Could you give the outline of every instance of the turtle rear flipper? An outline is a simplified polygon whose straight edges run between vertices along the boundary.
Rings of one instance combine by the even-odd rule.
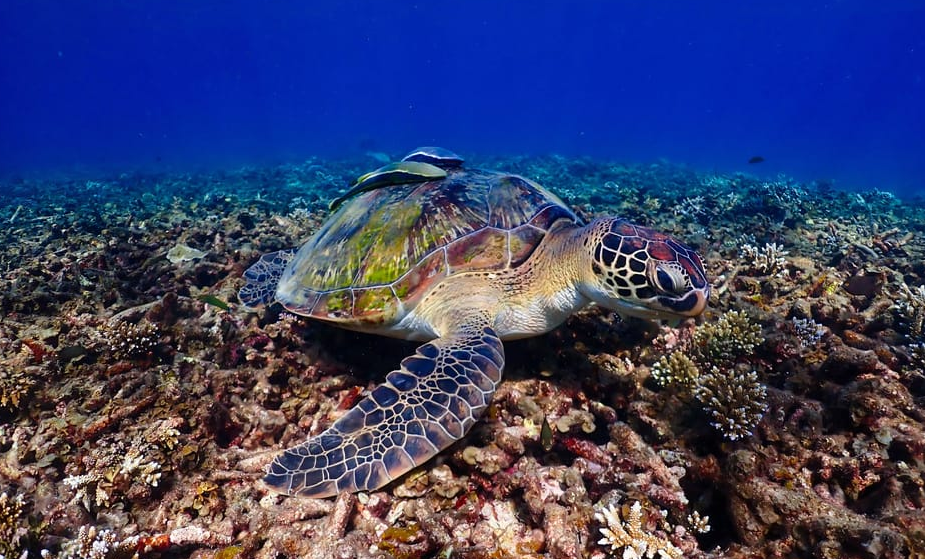
[[[288,249],[263,255],[260,259],[245,271],[244,276],[246,283],[239,291],[238,296],[240,301],[247,307],[254,307],[269,304],[274,302],[278,283],[286,267],[296,253],[298,249]]]
[[[477,320],[449,335],[438,338],[419,347],[416,354],[402,360],[400,369],[389,373],[386,383],[375,388],[368,396],[321,434],[285,451],[274,460],[264,481],[274,489],[287,494],[321,498],[347,492],[375,490],[423,463],[463,436],[487,406],[501,378],[504,356],[501,340],[484,320]]]

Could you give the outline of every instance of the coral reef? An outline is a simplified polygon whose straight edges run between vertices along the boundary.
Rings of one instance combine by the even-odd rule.
[[[26,535],[26,530],[22,523],[23,501],[21,494],[11,497],[4,491],[0,496],[0,557],[8,557],[15,558],[19,556],[22,549],[21,545]]]
[[[110,559],[118,557],[137,557],[135,550],[138,537],[130,537],[123,541],[112,530],[104,529],[98,529],[94,526],[80,526],[75,538],[63,544],[58,559]]]
[[[105,344],[109,352],[117,359],[131,359],[152,357],[159,343],[159,334],[156,326],[149,322],[135,324],[122,320],[116,319],[108,322],[101,327],[101,331],[105,339]]]
[[[720,431],[728,439],[733,441],[751,435],[752,431],[761,419],[767,407],[766,396],[766,387],[760,382],[756,371],[734,369],[730,370],[721,370],[715,366],[698,377],[694,395],[713,419],[711,424]]]
[[[925,285],[912,288],[905,283],[901,283],[897,299],[892,307],[897,314],[902,328],[911,340],[920,342],[925,340]]]
[[[583,217],[615,213],[683,237],[699,247],[715,290],[705,316],[674,326],[648,325],[590,307],[547,336],[515,342],[507,350],[506,375],[484,417],[461,442],[382,490],[321,501],[268,494],[259,477],[274,453],[328,426],[413,349],[415,344],[346,332],[271,309],[258,315],[240,307],[235,296],[243,271],[262,253],[296,245],[321,224],[329,201],[376,162],[372,159],[326,160],[194,175],[138,174],[48,181],[23,179],[0,185],[0,381],[0,554],[10,558],[316,558],[682,557],[689,559],[787,557],[868,559],[922,557],[925,552],[925,344],[922,338],[925,207],[875,190],[856,194],[779,177],[709,174],[663,163],[644,165],[554,157],[482,157],[471,164],[515,171],[556,190]]]
[[[695,332],[692,342],[692,350],[695,360],[704,365],[717,364],[728,364],[733,362],[741,356],[751,354],[757,346],[764,341],[760,325],[753,322],[744,311],[732,310],[723,314],[717,321],[706,323]]]
[[[709,322],[697,328],[693,334],[683,338],[674,335],[680,342],[651,366],[651,375],[659,385],[674,390],[685,400],[695,399],[711,419],[710,424],[731,441],[750,436],[766,410],[766,386],[760,381],[757,371],[750,369],[747,363],[737,363],[740,359],[749,357],[764,340],[760,326],[752,321],[744,312],[729,311],[714,322]]]
[[[802,318],[792,317],[790,323],[790,328],[797,338],[801,347],[806,349],[815,347],[820,341],[826,332],[824,327],[810,318]]]
[[[624,548],[623,559],[631,559],[652,558],[657,556],[664,559],[680,559],[684,556],[681,550],[665,539],[652,535],[643,528],[642,520],[643,516],[641,504],[635,501],[624,515],[625,520],[621,520],[620,515],[614,506],[603,507],[599,512],[595,513],[595,518],[604,525],[599,529],[603,537],[597,544],[608,547],[614,552]]]
[[[15,409],[19,407],[24,402],[35,383],[35,380],[27,369],[17,369],[4,367],[0,369],[0,407]]]
[[[693,388],[697,382],[700,375],[700,371],[696,363],[687,354],[682,351],[674,351],[669,354],[660,358],[659,361],[652,365],[651,372],[653,378],[662,386],[679,386],[686,389]]]
[[[782,246],[772,242],[773,243],[766,243],[761,249],[748,243],[743,244],[740,251],[740,257],[746,264],[751,271],[764,275],[779,275],[785,273],[787,264],[786,256],[789,254]]]

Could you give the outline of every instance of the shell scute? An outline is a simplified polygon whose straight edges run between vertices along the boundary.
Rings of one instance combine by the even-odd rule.
[[[352,290],[348,289],[343,289],[321,293],[317,301],[311,310],[310,315],[325,318],[337,319],[351,317],[354,313],[354,304]]]
[[[543,231],[531,225],[525,225],[512,230],[509,234],[510,266],[517,266],[524,262],[532,253],[545,234]]]
[[[620,247],[621,252],[629,254],[635,253],[645,249],[647,244],[645,240],[639,237],[628,237],[621,240]]]
[[[485,228],[449,244],[446,249],[447,257],[451,272],[459,272],[471,270],[496,270],[505,268],[508,264],[508,237],[507,232],[492,228]]]
[[[446,178],[414,183],[390,185],[360,193],[345,202],[295,254],[280,279],[275,297],[288,309],[297,313],[341,322],[352,321],[372,326],[400,319],[402,314],[414,306],[421,296],[450,273],[498,270],[517,265],[526,260],[557,220],[579,221],[577,217],[554,195],[528,179],[491,171],[457,168],[447,170]]]
[[[291,291],[288,295],[286,306],[287,310],[294,313],[307,316],[312,315],[314,309],[321,295],[318,291],[302,288],[298,288]]]
[[[414,267],[406,274],[393,284],[396,296],[403,301],[413,299],[432,285],[447,275],[445,255],[443,251],[435,251],[425,258],[421,263]]]
[[[488,226],[504,229],[510,229],[526,222],[535,214],[537,210],[551,203],[548,195],[542,195],[546,191],[524,178],[510,175],[496,177],[492,182],[487,197],[487,205],[492,209],[488,222]]]
[[[547,232],[555,222],[563,219],[567,219],[573,221],[577,219],[573,213],[563,205],[558,205],[550,204],[537,213],[528,223]]]
[[[382,322],[387,321],[391,314],[391,310],[397,307],[397,300],[391,286],[387,286],[360,288],[354,289],[354,317],[358,319],[364,319],[369,321]]]

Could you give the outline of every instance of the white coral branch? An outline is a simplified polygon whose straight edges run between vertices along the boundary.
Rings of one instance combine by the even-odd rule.
[[[612,505],[603,508],[595,513],[595,518],[604,525],[599,529],[603,537],[597,543],[605,547],[609,547],[612,552],[623,549],[622,559],[640,559],[645,558],[652,559],[657,556],[662,559],[683,559],[682,551],[668,540],[646,533],[642,526],[642,508],[640,502],[634,502],[626,516],[626,520],[621,520],[618,509]]]

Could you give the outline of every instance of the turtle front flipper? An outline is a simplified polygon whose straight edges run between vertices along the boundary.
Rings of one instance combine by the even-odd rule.
[[[238,296],[240,301],[247,307],[253,307],[274,302],[279,281],[286,267],[296,253],[298,249],[288,249],[263,255],[260,259],[246,270],[244,274],[246,281],[245,285],[239,290]]]
[[[328,497],[344,492],[375,490],[421,464],[463,436],[487,406],[501,378],[504,360],[503,345],[496,333],[480,321],[447,336],[438,338],[419,347],[415,354],[402,360],[400,369],[389,373],[386,383],[375,388],[371,394],[320,434],[299,445],[286,450],[273,461],[264,480],[269,486],[283,493],[311,497]]]

